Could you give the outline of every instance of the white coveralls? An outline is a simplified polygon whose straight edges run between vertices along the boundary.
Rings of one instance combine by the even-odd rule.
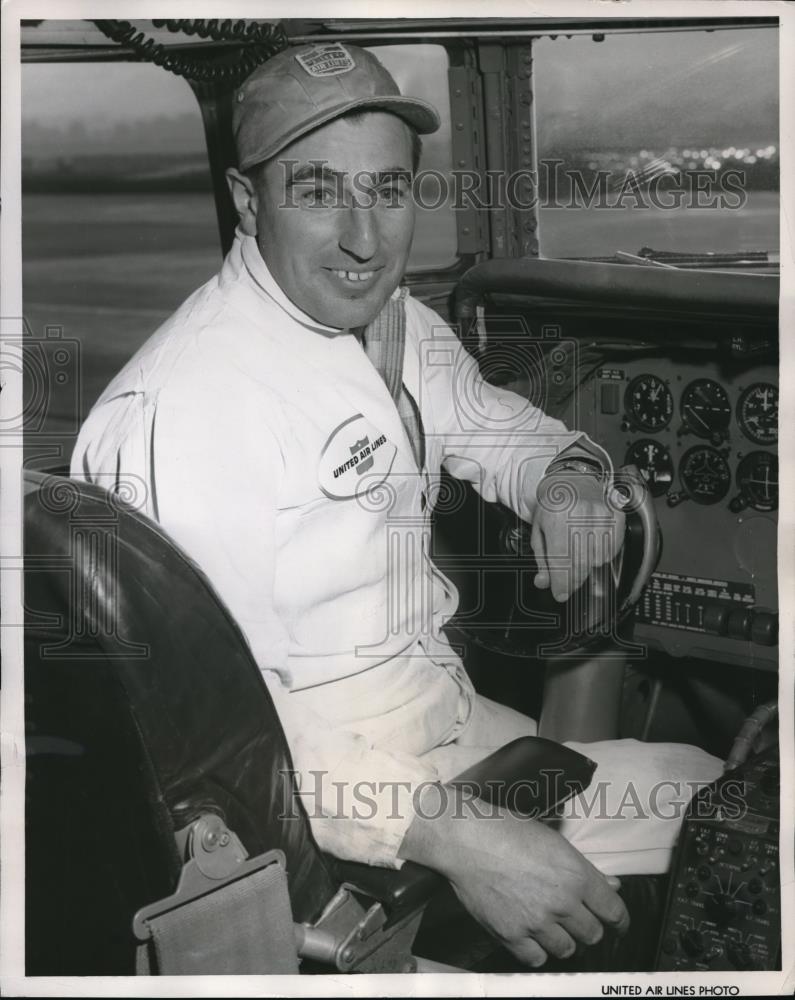
[[[219,274],[194,293],[139,351],[105,391],[82,428],[72,461],[72,474],[111,489],[131,479],[142,505],[202,568],[242,628],[274,699],[288,739],[314,834],[321,847],[339,856],[399,868],[396,853],[413,816],[412,795],[421,783],[448,779],[509,740],[536,732],[534,721],[478,696],[440,627],[455,610],[458,595],[426,555],[430,518],[442,463],[453,476],[469,481],[487,501],[500,500],[530,522],[538,483],[550,460],[581,436],[541,413],[523,398],[484,383],[454,334],[432,310],[407,296],[404,385],[419,407],[426,434],[426,468],[419,474],[410,443],[388,389],[351,332],[322,326],[298,310],[273,281],[253,239],[239,232]],[[691,791],[674,783],[712,780],[721,770],[718,760],[692,747],[611,740],[579,748],[599,764],[595,779],[609,783],[608,817],[565,819],[561,832],[607,874],[665,871],[678,827],[673,803],[687,801]],[[648,816],[638,815],[637,800],[617,814],[631,782]]]

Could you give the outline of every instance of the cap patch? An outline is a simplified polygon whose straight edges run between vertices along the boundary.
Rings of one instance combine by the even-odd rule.
[[[345,46],[339,43],[331,43],[322,45],[315,45],[311,51],[294,55],[296,59],[307,73],[314,77],[322,77],[339,75],[347,73],[355,68],[355,61]]]

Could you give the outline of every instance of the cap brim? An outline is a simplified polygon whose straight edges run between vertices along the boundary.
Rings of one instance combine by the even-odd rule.
[[[257,164],[272,158],[295,141],[317,128],[349,112],[369,110],[379,110],[393,113],[408,123],[421,135],[435,133],[441,127],[441,121],[437,111],[432,105],[419,99],[400,96],[380,96],[345,102],[332,108],[327,108],[297,125],[287,133],[281,136],[274,142],[263,144],[262,148],[255,153],[251,153],[238,165],[240,170],[244,171]]]

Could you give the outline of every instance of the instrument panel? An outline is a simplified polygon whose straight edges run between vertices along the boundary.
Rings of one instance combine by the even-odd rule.
[[[615,466],[631,463],[639,467],[653,498],[664,541],[659,565],[637,609],[635,638],[677,656],[690,655],[769,670],[777,669],[777,626],[778,390],[778,373],[774,364],[734,364],[711,357],[700,358],[694,353],[684,360],[657,353],[601,365],[580,387],[579,412],[569,416],[573,425],[582,427],[609,452]]]
[[[623,461],[637,465],[654,496],[666,496],[669,505],[674,506],[688,499],[706,505],[718,504],[735,488],[730,504],[732,510],[738,511],[747,507],[768,512],[778,508],[778,461],[775,452],[760,450],[737,453],[738,465],[733,476],[729,461],[732,422],[747,441],[770,448],[778,442],[778,386],[771,382],[755,382],[742,389],[734,411],[727,390],[720,382],[707,378],[695,379],[682,388],[678,408],[668,381],[652,373],[645,372],[632,378],[625,392],[623,429],[653,434],[668,429],[678,411],[680,422],[675,432],[679,441],[692,434],[710,443],[691,447],[681,457],[678,467],[679,490],[675,490],[675,470],[669,447],[655,438],[641,438],[630,443]]]

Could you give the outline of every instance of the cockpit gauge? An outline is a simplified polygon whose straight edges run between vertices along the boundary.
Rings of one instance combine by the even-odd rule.
[[[665,381],[652,374],[641,374],[634,378],[627,388],[625,396],[625,408],[632,425],[647,432],[657,432],[668,426],[673,415],[674,404],[672,395]]]
[[[682,457],[679,470],[680,480],[687,495],[698,504],[708,505],[718,503],[727,495],[731,482],[731,475],[728,463],[720,452],[710,446],[697,446],[688,450]]]
[[[641,439],[631,444],[626,453],[625,464],[633,464],[637,466],[652,495],[656,497],[661,496],[668,492],[673,480],[673,463],[668,449],[660,442],[650,439]]]
[[[755,510],[765,512],[777,509],[778,503],[778,455],[761,451],[754,451],[744,456],[739,464],[736,475],[738,487],[746,504]]]
[[[778,437],[778,387],[770,383],[761,382],[750,385],[742,393],[737,404],[737,422],[743,434],[756,444],[771,445],[777,443]]]
[[[705,378],[695,380],[687,385],[683,392],[681,400],[681,415],[687,430],[701,437],[712,438],[716,437],[720,439],[728,428],[731,420],[732,410],[727,393],[719,383],[713,380]]]

